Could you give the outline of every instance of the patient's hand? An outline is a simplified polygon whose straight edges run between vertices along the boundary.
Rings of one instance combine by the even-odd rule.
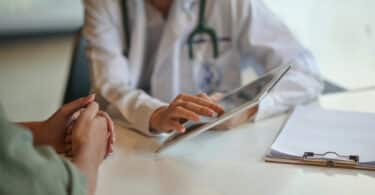
[[[43,130],[46,141],[56,149],[56,151],[60,153],[65,151],[65,146],[64,142],[66,131],[71,119],[71,116],[77,111],[83,108],[95,100],[95,94],[87,97],[81,98],[64,105],[48,119],[44,123]]]
[[[102,111],[98,111],[97,116],[98,117],[103,117],[106,121],[108,137],[107,145],[106,149],[105,156],[106,157],[110,156],[113,153],[114,149],[113,150],[115,139],[115,134],[113,121],[107,113]],[[65,153],[68,157],[72,157],[73,155],[73,144],[72,137],[74,133],[73,131],[73,127],[82,113],[86,110],[82,109],[73,114],[71,124],[68,126],[65,138]]]
[[[22,125],[31,130],[33,134],[34,140],[34,145],[49,145],[53,147],[58,153],[63,153],[65,149],[64,140],[67,128],[71,119],[71,116],[77,111],[91,103],[95,101],[95,95],[91,95],[86,97],[78,99],[67,104],[63,106],[50,117],[47,120],[38,122],[31,122],[19,123]]]
[[[87,106],[79,115],[71,127],[72,131],[71,139],[72,143],[72,161],[80,170],[86,177],[86,182],[89,194],[94,194],[96,187],[97,175],[99,166],[105,158],[106,151],[108,146],[108,140],[110,136],[108,132],[108,122],[105,116],[100,116],[99,106],[95,101]]]

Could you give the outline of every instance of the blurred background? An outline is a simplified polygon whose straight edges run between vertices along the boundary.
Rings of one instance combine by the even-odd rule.
[[[83,23],[83,7],[81,1],[73,0],[1,0],[0,5],[0,101],[9,119],[14,121],[35,120],[43,119],[55,111],[61,104],[63,100],[73,55],[75,35]],[[337,92],[343,90],[354,91],[375,88],[375,11],[375,0],[263,0],[284,21],[306,47],[312,50],[320,65],[324,79],[329,83],[329,92]]]

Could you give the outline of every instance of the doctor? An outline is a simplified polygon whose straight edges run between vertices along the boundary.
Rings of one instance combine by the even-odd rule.
[[[310,52],[301,45],[282,22],[259,0],[189,0],[85,0],[85,18],[84,35],[88,42],[87,54],[90,62],[93,89],[101,98],[101,102],[112,114],[117,113],[129,128],[134,128],[147,135],[153,135],[175,129],[183,132],[184,128],[180,121],[189,120],[198,120],[201,115],[209,116],[222,112],[222,108],[215,103],[214,99],[204,94],[229,91],[241,85],[241,62],[245,59],[261,68],[265,72],[284,64],[294,64],[290,72],[282,79],[277,87],[254,109],[242,114],[232,121],[229,126],[244,122],[252,116],[258,120],[283,112],[294,106],[316,98],[322,90],[322,84],[318,66]],[[200,33],[202,29],[206,33]]]

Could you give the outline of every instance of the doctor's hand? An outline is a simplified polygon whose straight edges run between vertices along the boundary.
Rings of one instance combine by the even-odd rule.
[[[247,122],[257,113],[258,107],[253,107],[255,108],[251,108],[234,116],[233,117],[222,124],[219,125],[213,128],[216,130],[220,130],[220,129],[224,130],[236,127],[237,126]],[[222,93],[214,93],[214,94],[210,96],[202,95],[201,96],[208,100],[215,101],[213,102],[218,102],[222,99],[223,95]]]
[[[176,130],[182,133],[186,130],[182,124],[188,120],[199,122],[200,120],[200,116],[205,116],[212,117],[220,115],[224,112],[223,108],[218,104],[210,99],[205,98],[203,94],[200,94],[196,96],[185,94],[181,94],[174,99],[169,105],[157,109],[152,115],[150,121],[150,128],[157,133],[168,132]]]

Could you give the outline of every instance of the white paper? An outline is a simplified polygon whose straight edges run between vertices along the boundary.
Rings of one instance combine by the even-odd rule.
[[[275,142],[271,147],[272,151],[276,151],[282,154],[301,157],[306,152],[313,152],[318,154],[322,154],[326,152],[335,152],[341,155],[358,155],[360,159],[360,163],[370,163],[375,162],[375,114],[371,113],[348,112],[327,110],[314,106],[300,106],[295,109],[288,121]]]

